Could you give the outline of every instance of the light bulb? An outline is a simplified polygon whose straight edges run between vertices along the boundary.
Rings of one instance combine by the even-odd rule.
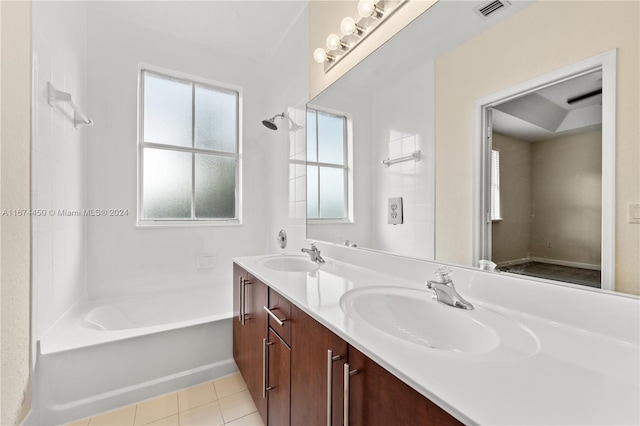
[[[381,15],[381,11],[375,6],[374,0],[360,0],[358,4],[358,12],[361,17],[368,17],[376,15]]]
[[[341,22],[340,26],[341,32],[345,35],[351,35],[358,32],[357,26],[355,21],[353,18],[349,17],[345,17]]]
[[[314,60],[318,63],[322,63],[326,61],[328,56],[326,52],[322,48],[319,48],[315,49],[313,54]]]
[[[335,50],[344,47],[344,45],[337,34],[331,34],[327,37],[326,42],[326,44],[329,50]]]

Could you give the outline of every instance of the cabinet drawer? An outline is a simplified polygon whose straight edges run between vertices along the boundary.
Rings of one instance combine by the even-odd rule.
[[[268,324],[288,345],[291,345],[291,302],[272,289],[269,289],[269,302],[268,307],[272,314],[280,320],[282,323],[281,325],[273,316],[269,315]]]

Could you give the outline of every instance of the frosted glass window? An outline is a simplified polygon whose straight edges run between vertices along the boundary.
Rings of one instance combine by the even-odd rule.
[[[319,193],[319,172],[317,166],[307,166],[307,218],[319,218],[319,201],[318,197]]]
[[[144,141],[160,144],[183,146],[192,146],[192,88],[190,83],[143,71],[144,92]]]
[[[192,79],[142,69],[141,76],[139,139],[138,143],[140,156],[139,209],[139,222],[164,221],[174,222],[199,221],[222,221],[237,220],[239,205],[238,177],[240,172],[239,149],[240,95],[238,91],[206,83],[196,77]]]
[[[195,213],[197,218],[235,218],[236,162],[234,158],[224,157],[220,157],[211,155],[195,154]]]
[[[315,162],[317,161],[317,135],[316,118],[317,114],[315,110],[308,110],[307,113],[307,160]]]
[[[336,164],[344,164],[345,136],[345,117],[319,112],[317,114],[318,162]]]
[[[326,112],[307,107],[307,218],[320,220],[327,219],[347,219],[349,215],[348,208],[348,182],[346,178],[348,169],[346,153],[349,141],[347,135],[347,116]]]
[[[319,185],[321,205],[320,206],[320,218],[333,219],[346,217],[345,182],[344,169],[320,167],[320,181]]]
[[[226,91],[200,85],[195,85],[195,147],[200,148],[211,149],[217,151],[232,152],[236,151],[237,131],[237,92]]]
[[[143,148],[143,168],[144,172],[143,179],[143,218],[191,218],[191,190],[192,162],[190,153],[157,149]]]

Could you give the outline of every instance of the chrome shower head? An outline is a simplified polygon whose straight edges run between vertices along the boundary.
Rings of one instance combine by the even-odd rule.
[[[277,130],[278,128],[276,124],[275,125],[275,120],[278,116],[282,119],[286,118],[285,117],[285,112],[278,114],[269,119],[262,120],[262,124],[269,129],[273,130]]]

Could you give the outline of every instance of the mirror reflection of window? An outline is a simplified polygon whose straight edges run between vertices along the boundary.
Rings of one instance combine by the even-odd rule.
[[[347,131],[347,118],[343,115],[325,112],[317,109],[307,108],[307,219],[327,220],[325,219],[342,220],[348,218],[348,209],[347,196],[348,192]]]
[[[501,214],[500,199],[500,154],[498,150],[492,150],[491,155],[491,221],[498,221],[502,220]]]

